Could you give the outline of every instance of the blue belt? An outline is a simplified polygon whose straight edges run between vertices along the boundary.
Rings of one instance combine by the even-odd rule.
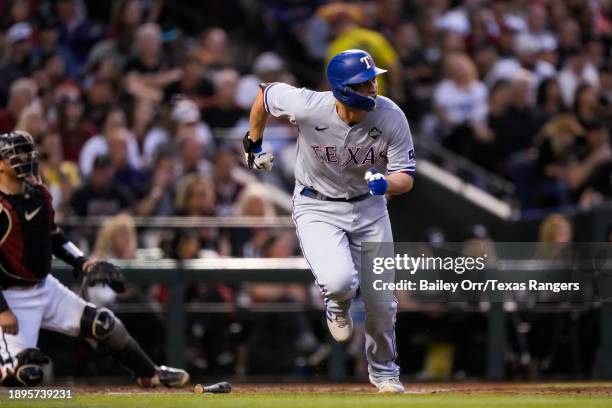
[[[350,198],[335,198],[326,196],[313,189],[311,189],[306,187],[299,193],[306,197],[312,198],[323,201],[342,202],[354,202],[361,201],[369,197],[371,193],[366,193],[361,195]]]

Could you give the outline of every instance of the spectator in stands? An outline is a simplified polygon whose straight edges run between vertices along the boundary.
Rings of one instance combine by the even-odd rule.
[[[214,212],[214,186],[210,185],[210,181],[197,174],[190,174],[183,178],[177,188],[175,203],[175,215],[194,217],[211,216]],[[203,227],[196,230],[200,245],[202,249],[212,250],[218,253],[222,252],[227,245],[218,238],[218,230],[208,227]],[[226,252],[221,255],[228,255]]]
[[[557,48],[557,40],[554,34],[548,30],[549,25],[548,18],[548,11],[542,4],[531,4],[529,7],[526,21],[527,23],[527,35],[539,43],[540,48],[543,50],[553,50]]]
[[[75,58],[78,71],[82,67],[86,60],[89,52],[93,45],[104,37],[105,32],[105,28],[103,24],[89,19],[86,15],[86,11],[83,4],[77,0],[58,0],[55,4],[55,10],[60,22],[60,30],[59,43],[67,46],[73,51]]]
[[[66,75],[66,65],[60,54],[55,53],[50,55],[43,61],[42,68],[44,70],[49,82],[49,85],[52,89],[55,88],[63,83],[73,83],[71,79]]]
[[[232,255],[239,257],[264,257],[267,247],[275,238],[267,228],[237,228],[232,231],[231,238]],[[273,205],[266,197],[262,186],[252,185],[244,189],[241,193],[236,203],[236,215],[240,216],[259,217],[272,217],[276,216],[276,211]]]
[[[89,138],[82,148],[79,158],[79,166],[82,174],[85,178],[90,174],[94,160],[97,156],[109,154],[109,146],[108,139],[116,129],[123,129],[127,127],[124,111],[118,107],[114,107],[107,112],[102,129],[101,133]],[[133,135],[130,133],[126,135],[127,139],[128,153],[128,161],[131,167],[137,169],[141,169],[141,158],[139,154],[137,141]]]
[[[27,21],[31,14],[31,3],[25,0],[12,0],[14,1],[4,2],[2,9],[3,14],[0,18],[0,26],[3,31],[16,23],[23,22]]]
[[[37,87],[34,81],[28,78],[20,78],[10,84],[10,89],[9,98],[6,109],[0,109],[0,133],[5,133],[14,130],[16,123],[20,116],[23,109],[34,102],[37,92]]]
[[[190,216],[208,216],[213,214],[214,210],[214,188],[209,181],[195,173],[186,175],[182,180],[178,187],[175,204],[175,210],[177,215]]]
[[[497,147],[496,139],[503,131],[504,126],[506,126],[505,120],[505,116],[510,107],[512,100],[512,86],[509,80],[501,79],[494,83],[490,90],[489,95],[487,119],[487,124],[493,136],[491,143],[481,143],[481,148],[487,150],[478,155],[473,159],[487,169],[493,171],[497,171],[499,165],[500,153]]]
[[[472,55],[477,50],[483,48],[487,48],[495,45],[499,34],[499,28],[493,19],[493,15],[490,9],[484,7],[473,10],[469,15],[469,21],[470,29],[465,38],[467,51]]]
[[[226,32],[223,28],[217,27],[211,27],[203,32],[200,36],[198,47],[193,51],[193,55],[208,69],[212,71],[216,71],[231,66],[232,62],[232,58],[230,54],[230,46]]]
[[[597,88],[587,83],[583,83],[576,88],[573,107],[573,111],[580,123],[584,125],[591,122],[598,120],[603,114],[598,95]]]
[[[610,111],[612,108],[612,62],[603,68],[600,72],[600,94],[601,102],[604,108],[608,109],[608,119],[612,114]]]
[[[42,108],[36,104],[32,104],[27,106],[22,110],[14,130],[23,130],[27,132],[31,135],[36,143],[40,143],[47,130],[48,125],[46,119],[43,115]]]
[[[121,259],[125,260],[136,259],[137,255],[138,242],[134,220],[129,214],[118,214],[110,219],[101,229],[92,252],[92,256],[101,259]]]
[[[565,15],[558,17],[559,25],[557,28],[558,42],[558,50],[559,56],[557,68],[561,69],[564,66],[570,56],[575,54],[578,49],[582,46],[581,41],[581,33],[579,25],[573,18],[569,18],[567,14],[567,10],[564,10]],[[565,4],[562,2],[556,2],[554,3]]]
[[[96,134],[96,128],[85,118],[84,111],[85,107],[82,101],[81,96],[77,88],[71,87],[65,91],[59,94],[57,98],[57,120],[51,130],[59,134],[63,146],[64,156],[66,159],[76,163],[79,161],[79,156],[82,148],[86,141]]]
[[[136,98],[128,105],[127,118],[128,127],[130,131],[137,143],[139,156],[142,158],[141,166],[145,167],[149,165],[149,156],[155,152],[145,151],[147,141],[155,125],[157,114],[157,106],[153,100],[142,98]]]
[[[581,48],[578,48],[567,51],[566,60],[562,69],[558,77],[561,92],[565,106],[569,107],[573,105],[576,91],[580,85],[584,82],[596,87],[599,85],[599,76],[596,68],[589,59],[585,52]]]
[[[39,154],[39,171],[44,182],[53,197],[53,204],[56,214],[56,219],[59,219],[67,213],[70,200],[74,191],[80,186],[81,181],[78,167],[75,162],[65,160],[63,152],[62,141],[60,134],[56,132],[51,132],[42,136],[40,143]]]
[[[178,169],[177,176],[184,177],[191,175],[196,175],[203,179],[207,186],[208,193],[206,198],[209,202],[210,210],[214,204],[214,183],[213,179],[214,173],[211,162],[204,158],[203,147],[200,141],[194,135],[186,135],[179,140],[178,145]]]
[[[514,54],[498,61],[485,80],[490,84],[501,78],[508,79],[512,79],[521,68],[528,71],[534,76],[535,86],[545,79],[556,75],[556,69],[553,65],[542,58],[542,54],[545,49],[543,43],[539,39],[528,33],[524,33],[515,35],[514,42]]]
[[[544,125],[536,137],[535,144],[538,150],[537,163],[537,182],[531,190],[535,192],[535,202],[538,207],[551,207],[569,204],[571,200],[569,194],[568,173],[575,153],[576,141],[583,133],[582,127],[571,113],[563,113],[554,117]]]
[[[140,195],[149,178],[149,174],[139,169],[132,166],[129,161],[129,145],[131,133],[125,128],[119,127],[114,129],[107,135],[106,140],[108,147],[108,152],[115,170],[115,181],[123,186],[135,195]]]
[[[182,75],[182,70],[169,66],[165,60],[162,51],[162,35],[160,27],[154,23],[147,23],[138,28],[135,40],[135,46],[134,55],[128,59],[122,71],[126,74],[125,81],[125,85],[127,92],[135,96],[142,97],[158,101],[163,100],[163,89],[171,83],[178,80]]]
[[[214,94],[211,99],[211,103],[202,110],[202,119],[213,129],[225,130],[233,128],[241,118],[247,117],[247,112],[238,106],[236,102],[236,94],[238,83],[240,77],[237,71],[230,68],[220,70],[213,75],[213,82]]]
[[[488,91],[484,84],[478,81],[475,67],[468,56],[464,54],[453,54],[448,56],[445,64],[446,78],[436,88],[434,95],[434,108],[437,121],[437,134],[451,150],[461,153],[474,155],[471,152],[474,142],[483,142],[487,143],[493,138],[485,124],[487,112],[487,103]]]
[[[97,43],[89,53],[86,66],[90,69],[104,60],[108,60],[112,63],[113,67],[116,72],[122,72],[127,61],[129,59],[131,50],[134,43],[137,31],[143,20],[143,12],[140,0],[120,0],[113,3],[113,7],[111,19],[111,38],[106,39]]]
[[[95,158],[91,173],[86,180],[85,184],[76,190],[73,195],[70,202],[70,206],[75,215],[82,217],[91,216],[110,216],[118,214],[120,212],[129,212],[132,210],[133,200],[132,194],[114,180],[115,172],[110,156],[104,155],[100,155]]]
[[[561,97],[559,85],[556,77],[550,77],[541,81],[538,86],[536,98],[536,107],[538,111],[538,115],[540,116],[542,121],[547,121],[558,114],[564,109],[563,102]]]
[[[431,89],[434,78],[434,68],[430,66],[426,58],[424,51],[421,47],[421,40],[419,35],[417,26],[412,23],[403,23],[396,31],[394,37],[394,45],[401,63],[402,71],[402,77],[405,96],[404,104],[400,106],[407,116],[409,120],[411,119],[418,123],[430,108]]]
[[[466,48],[464,39],[461,34],[457,32],[452,30],[442,31],[441,36],[442,36],[440,44],[441,46],[441,51],[443,55],[450,55],[460,53],[466,53]]]
[[[192,229],[182,229],[175,232],[169,247],[168,257],[172,259],[183,260],[196,259],[200,257],[201,246],[197,232]]]
[[[5,53],[0,63],[0,78],[2,78],[2,83],[0,83],[0,106],[6,106],[9,95],[9,90],[14,82],[31,74],[34,62],[31,55],[32,45],[32,28],[30,24],[26,22],[20,22],[15,24],[6,32],[5,39],[7,46]]]
[[[214,166],[214,174],[216,198],[215,201],[215,215],[220,216],[229,216],[235,214],[235,204],[239,195],[245,186],[235,176],[235,172],[238,167],[239,159],[233,150],[225,148],[218,151],[215,157]]]
[[[108,112],[118,103],[118,99],[117,84],[111,79],[96,79],[91,82],[85,90],[84,97],[86,108],[86,119],[95,125],[97,129],[102,129]]]
[[[150,162],[159,148],[165,145],[169,145],[175,147],[178,151],[178,147],[183,138],[192,137],[196,138],[200,143],[204,150],[203,154],[207,157],[211,157],[215,150],[214,142],[211,131],[207,124],[201,121],[200,117],[200,113],[195,102],[189,98],[177,97],[173,103],[169,117],[166,121],[165,126],[155,127],[148,133],[144,142],[144,158],[145,162]]]
[[[530,150],[535,136],[542,124],[542,120],[533,108],[534,104],[534,77],[528,70],[521,70],[517,72],[512,80],[512,97],[510,105],[506,111],[499,119],[499,125],[496,130],[495,139],[496,150],[499,152],[501,161],[500,170],[502,174],[507,175],[512,162],[517,160],[521,161],[530,159],[524,155],[528,155],[533,152]]]
[[[194,101],[200,109],[204,107],[209,103],[208,99],[214,94],[213,86],[211,80],[206,76],[207,68],[197,57],[190,55],[183,58],[182,65],[182,76],[177,80],[168,84],[164,90],[164,101],[170,102],[179,95],[183,96]]]
[[[587,55],[588,60],[592,62],[599,72],[605,66],[608,61],[608,52],[606,44],[604,37],[596,34],[591,34],[585,41],[584,47]]]
[[[258,55],[253,62],[252,74],[242,76],[239,81],[236,92],[236,103],[242,110],[249,110],[253,103],[257,94],[260,90],[260,83],[284,82],[283,83],[295,84],[295,79],[291,74],[286,71],[282,58],[277,54],[273,52],[265,52]]]
[[[54,16],[50,15],[41,17],[38,26],[38,39],[37,43],[32,50],[33,57],[37,64],[42,64],[50,58],[54,56],[63,62],[65,66],[65,71],[68,76],[73,79],[77,79],[77,66],[74,55],[71,49],[65,45],[59,43],[60,27],[60,21]]]
[[[571,221],[563,214],[555,213],[546,217],[540,224],[538,236],[541,243],[556,243],[563,244],[572,242],[573,238],[573,229]]]
[[[136,214],[143,217],[162,216],[171,216],[174,212],[175,187],[174,183],[176,175],[176,155],[172,148],[163,148],[157,151],[155,159],[152,165],[151,176],[138,199],[135,209]]]
[[[612,198],[612,148],[610,139],[609,126],[606,122],[599,120],[594,120],[584,125],[585,129],[584,138],[587,146],[588,156],[584,157],[581,161],[571,168],[571,181],[576,191],[580,193],[580,207],[587,209],[599,205],[606,199]]]
[[[384,36],[375,31],[362,27],[363,20],[350,11],[343,8],[339,8],[327,18],[332,26],[335,38],[330,44],[327,53],[327,63],[335,55],[344,50],[358,48],[369,52],[379,67],[388,70],[387,75],[380,78],[378,82],[378,88],[379,94],[388,96],[401,106],[404,101],[400,61],[392,46]],[[335,6],[332,4],[321,7]]]

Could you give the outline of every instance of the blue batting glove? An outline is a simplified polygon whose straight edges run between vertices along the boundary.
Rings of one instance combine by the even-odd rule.
[[[370,168],[365,174],[365,180],[367,181],[370,192],[373,195],[384,195],[388,188],[388,183],[384,175],[380,173],[374,168]]]

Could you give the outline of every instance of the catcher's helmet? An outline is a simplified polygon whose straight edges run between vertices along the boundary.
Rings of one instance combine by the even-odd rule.
[[[327,78],[334,96],[338,100],[342,103],[353,108],[363,110],[370,111],[374,109],[376,100],[372,97],[363,96],[354,91],[350,86],[365,82],[387,71],[376,67],[370,54],[365,51],[356,49],[340,52],[332,58],[327,67]]]
[[[7,160],[20,179],[25,179],[31,176],[38,177],[38,161],[37,163],[38,154],[35,148],[33,138],[28,132],[22,131],[15,131],[0,135],[0,159]]]

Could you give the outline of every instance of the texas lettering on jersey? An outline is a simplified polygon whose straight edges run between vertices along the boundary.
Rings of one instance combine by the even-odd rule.
[[[387,153],[386,151],[378,152],[378,148],[374,145],[364,146],[353,146],[341,147],[344,154],[340,155],[339,154],[337,145],[311,145],[312,150],[321,163],[338,163],[341,167],[354,166],[375,166],[380,159],[386,163],[388,162]]]
[[[295,171],[296,187],[309,187],[329,197],[355,197],[370,191],[363,177],[372,166],[385,175],[400,172],[415,176],[416,166],[413,144],[408,123],[401,109],[391,100],[383,96],[377,96],[375,109],[360,122],[351,126],[343,122],[339,117],[336,110],[336,101],[331,92],[318,92],[281,83],[274,83],[267,86],[264,91],[264,107],[269,114],[287,119],[298,127],[299,136],[297,146]]]

